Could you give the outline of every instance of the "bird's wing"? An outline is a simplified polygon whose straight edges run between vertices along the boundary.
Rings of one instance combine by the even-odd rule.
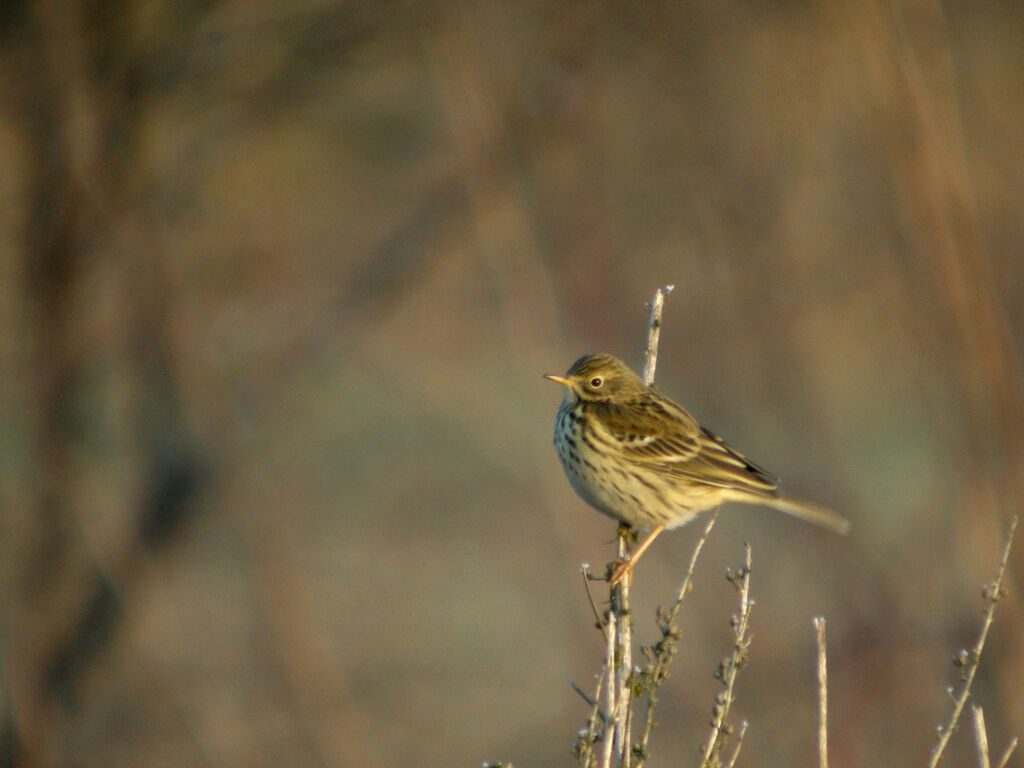
[[[597,421],[612,435],[626,460],[650,465],[673,464],[692,460],[700,451],[700,426],[686,411],[672,403],[663,404],[650,400],[632,401],[624,406],[604,402],[596,413]]]
[[[772,497],[777,491],[778,479],[737,452],[715,434],[700,425],[686,410],[670,400],[633,402],[624,407],[606,403],[598,415],[600,422],[616,440],[625,458],[652,470],[714,486],[739,490]]]
[[[666,468],[670,473],[685,476],[712,485],[768,496],[776,495],[779,482],[775,476],[755,464],[733,449],[715,434],[705,428],[701,428],[701,450],[692,460],[684,464]]]

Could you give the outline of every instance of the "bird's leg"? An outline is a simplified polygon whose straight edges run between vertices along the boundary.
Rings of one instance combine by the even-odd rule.
[[[619,563],[612,572],[609,582],[611,588],[615,586],[632,571],[633,567],[643,554],[650,546],[654,540],[666,527],[662,524],[655,526],[628,559]]]

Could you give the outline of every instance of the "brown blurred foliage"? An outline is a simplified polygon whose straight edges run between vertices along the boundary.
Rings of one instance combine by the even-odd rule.
[[[758,509],[726,509],[705,553],[649,765],[696,764],[734,603],[721,569],[738,565],[745,539],[754,549],[751,667],[739,678],[736,715],[750,720],[741,765],[814,765],[813,614],[829,618],[833,763],[845,765],[921,765],[947,710],[952,653],[972,641],[1007,519],[1024,496],[1024,245],[1024,6],[1016,0],[787,2],[604,3],[38,2],[0,3],[0,568],[0,766],[472,765],[500,757],[521,766],[563,764],[586,709],[564,681],[596,673],[602,649],[576,574],[580,562],[604,563],[614,527],[570,495],[549,442],[559,392],[539,378],[587,351],[608,351],[640,364],[647,298],[658,285],[676,284],[666,310],[658,377],[661,387],[800,494],[838,508],[855,521],[846,541]],[[1018,597],[1001,604],[976,689],[996,749],[1024,729],[1024,636]],[[636,575],[637,634],[678,583],[696,532],[686,528],[659,541]],[[949,759],[962,765],[972,746],[962,732]]]

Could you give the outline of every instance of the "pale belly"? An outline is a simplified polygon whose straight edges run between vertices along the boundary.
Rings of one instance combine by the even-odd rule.
[[[602,458],[586,440],[554,441],[569,484],[579,497],[593,508],[614,519],[641,528],[650,528],[660,524],[668,528],[680,526],[694,518],[699,512],[717,505],[718,488],[686,486],[684,493],[679,480],[646,469],[637,471],[620,467]]]

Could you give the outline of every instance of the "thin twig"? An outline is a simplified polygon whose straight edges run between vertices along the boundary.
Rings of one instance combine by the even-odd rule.
[[[976,642],[970,651],[962,650],[954,661],[961,669],[964,683],[959,694],[954,697],[954,708],[947,725],[940,726],[938,741],[931,754],[929,768],[937,766],[960,719],[979,665],[982,652],[991,626],[993,622],[995,605],[1006,594],[1003,582],[1018,518],[1014,516],[1010,524],[995,581],[983,587],[982,596],[986,605],[982,627]]]
[[[827,768],[828,764],[827,751],[827,671],[825,618],[820,616],[813,619],[813,623],[816,631],[817,641],[817,666],[818,688],[819,716],[818,730],[819,764],[820,768]]]
[[[605,626],[606,646],[606,662],[609,672],[606,682],[607,713],[611,720],[610,733],[606,733],[603,757],[603,768],[611,768],[611,760],[614,753],[617,766],[629,766],[632,747],[632,691],[631,686],[632,664],[632,622],[630,614],[630,589],[632,577],[628,571],[624,578],[612,587],[610,597],[610,608]],[[644,383],[651,384],[654,380],[664,300],[673,287],[667,286],[656,291],[650,306],[647,343],[643,373]],[[629,560],[632,541],[632,530],[627,526],[619,526],[617,556],[621,563]]]
[[[628,572],[613,596],[613,605],[617,605],[620,611],[618,627],[619,631],[618,643],[620,650],[619,666],[616,671],[616,682],[619,687],[619,695],[625,698],[626,706],[620,729],[615,733],[617,737],[621,734],[622,738],[619,744],[620,765],[629,766],[632,746],[632,693],[630,679],[633,671],[632,660],[632,622],[630,612],[629,593],[632,577]],[[643,370],[643,382],[648,385],[653,384],[656,368],[664,301],[675,287],[670,285],[656,290],[650,305],[647,340]],[[629,539],[620,529],[618,558],[623,561],[630,557],[629,548]]]
[[[692,580],[698,558],[709,535],[717,520],[719,508],[715,508],[709,516],[703,532],[698,541],[691,556],[685,576],[672,607],[665,615],[662,623],[670,623],[674,621],[682,603],[693,587]]]
[[[669,285],[656,290],[653,300],[649,305],[650,311],[648,330],[648,340],[642,377],[645,384],[651,385],[654,381],[657,358],[663,307],[665,298],[674,290],[674,285]]]
[[[612,715],[615,728],[614,737],[617,765],[621,766],[628,765],[628,756],[631,744],[630,715],[632,711],[629,679],[632,669],[632,622],[630,611],[629,595],[632,578],[631,572],[627,572],[625,576],[612,590],[612,612],[617,618],[613,635],[614,656],[616,663],[613,679],[615,688],[616,710]],[[627,526],[620,526],[618,538],[618,559],[624,562],[630,557],[631,529]]]
[[[991,768],[988,739],[982,708],[976,705],[972,705],[972,710],[979,764],[979,768]],[[997,764],[997,768],[1005,768],[1013,752],[1016,748],[1018,740],[1015,736],[1009,744]]]
[[[666,612],[659,607],[656,616],[662,638],[654,645],[643,647],[642,651],[648,662],[634,687],[646,693],[646,705],[643,726],[634,752],[636,759],[632,765],[638,768],[642,765],[647,755],[648,742],[655,725],[654,712],[657,701],[657,690],[668,677],[668,669],[675,654],[681,634],[675,620],[684,599],[692,590],[692,579],[697,561],[710,532],[716,522],[718,513],[717,508],[710,516],[702,534],[695,546],[689,562],[687,572],[672,607]]]
[[[976,740],[976,744],[978,752],[979,768],[990,768],[989,750],[987,734],[982,707],[976,705],[972,705],[973,720]]]
[[[729,761],[726,766],[726,768],[734,768],[740,751],[745,733],[748,727],[748,721],[744,720],[741,724],[740,729],[737,735],[737,740]]]
[[[592,709],[587,721],[587,727],[578,733],[577,739],[573,746],[573,753],[580,765],[588,768],[594,764],[593,745],[597,738],[599,721],[601,725],[601,733],[604,738],[608,737],[610,721],[609,716],[600,710],[600,698],[605,685],[606,677],[609,671],[607,666],[603,666],[595,687],[594,697],[587,696],[570,678],[569,685]],[[595,601],[591,587],[592,576],[588,564],[584,563],[580,568],[587,597],[595,618],[595,627],[600,630],[607,640],[609,631],[606,619],[602,617]]]
[[[745,548],[745,566],[738,572],[727,571],[727,579],[738,588],[740,595],[740,613],[732,617],[731,624],[734,629],[735,642],[730,656],[722,661],[715,674],[723,683],[724,689],[717,694],[712,711],[712,723],[707,742],[702,748],[703,755],[702,768],[714,768],[718,763],[716,755],[723,745],[725,736],[728,732],[727,720],[734,697],[734,686],[738,671],[746,665],[748,658],[747,653],[750,641],[747,635],[750,614],[753,603],[749,600],[749,593],[751,566],[751,548],[748,542]]]
[[[614,671],[616,667],[615,652],[618,620],[614,610],[609,610],[607,617],[608,637],[606,648],[605,669],[608,674],[605,681],[606,697],[606,711],[611,721],[610,725],[613,730],[617,729],[616,720],[619,713],[616,699],[617,687],[614,681]],[[615,739],[606,725],[604,740],[601,768],[611,768],[612,755]]]
[[[603,668],[597,680],[595,694],[593,698],[587,696],[570,679],[569,684],[591,707],[591,713],[587,721],[587,727],[579,733],[573,747],[573,753],[579,764],[585,768],[593,768],[595,757],[593,751],[593,746],[598,736],[598,722],[602,723],[601,734],[606,736],[608,732],[609,722],[607,715],[600,711],[600,705],[599,698],[604,686],[607,669]]]
[[[1010,758],[1018,745],[1018,737],[1013,737],[1007,747],[1004,751],[996,767],[997,768],[1006,768]]]
[[[592,707],[598,708],[598,713],[603,721],[608,721],[605,715],[599,711],[599,702],[587,694],[570,678],[567,681],[571,688],[583,699],[585,703]]]
[[[601,768],[612,768],[613,758],[616,766],[629,766],[633,748],[632,741],[632,625],[629,600],[631,577],[629,572],[610,589],[610,607],[602,618],[590,587],[589,567],[583,566],[581,570],[588,598],[598,626],[604,634],[606,644],[605,663],[594,702],[599,702],[603,695],[606,705],[603,736],[604,740],[600,764]],[[650,385],[654,379],[664,299],[673,290],[671,285],[657,290],[649,307],[648,333],[643,376],[645,382]],[[590,728],[579,735],[574,753],[581,765],[588,766],[593,754],[591,747],[594,741],[598,709],[595,703],[595,712],[591,718]],[[617,560],[622,563],[629,560],[633,540],[632,529],[622,524],[618,531]]]
[[[606,623],[599,611],[590,586],[592,579],[589,569],[589,565],[585,563],[581,567],[581,573],[583,578],[585,590],[587,595],[589,604],[595,617],[595,625],[602,633],[606,635],[607,629]]]

